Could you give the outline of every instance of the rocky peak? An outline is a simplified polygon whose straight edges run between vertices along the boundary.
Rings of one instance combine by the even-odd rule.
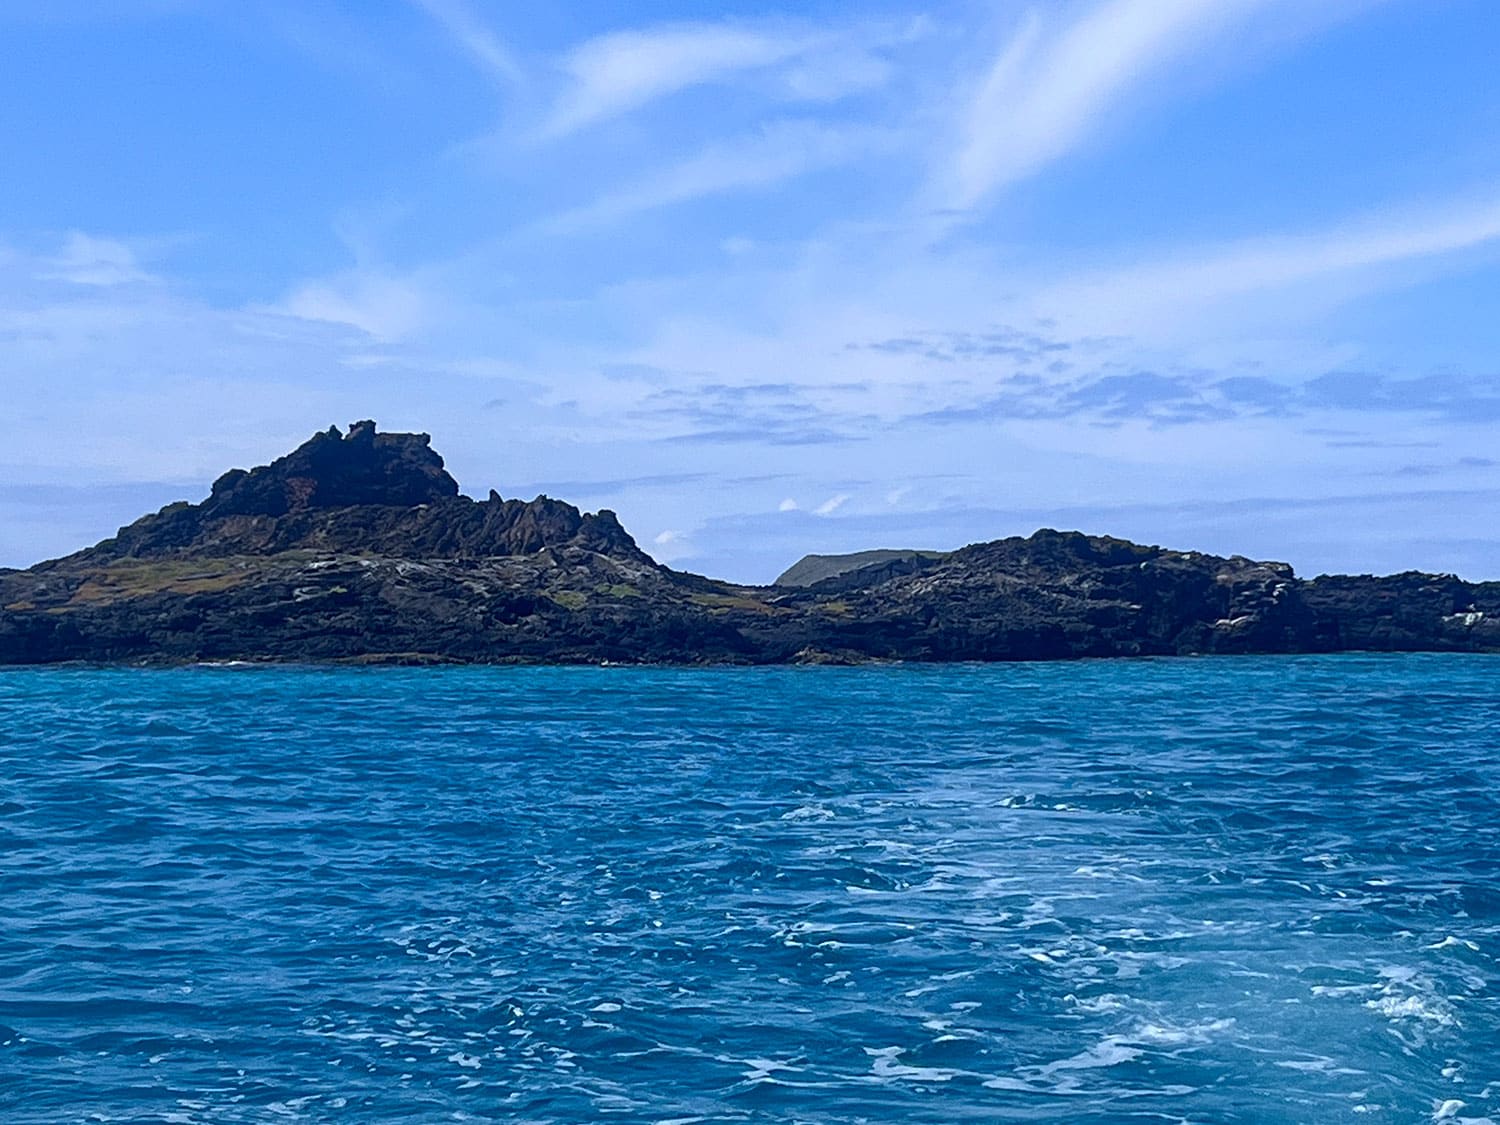
[[[458,483],[445,471],[443,459],[431,448],[428,433],[378,433],[374,421],[355,422],[344,436],[336,426],[317,434],[295,450],[263,467],[231,470],[215,481],[210,498],[201,506],[205,518],[232,516],[279,516],[307,510],[376,505],[407,508],[452,498],[458,494]]]
[[[534,554],[547,548],[578,549],[654,567],[609,510],[587,515],[569,504],[542,496],[530,501],[504,500],[493,489],[482,503],[464,497],[425,433],[380,433],[372,420],[354,423],[346,434],[333,426],[266,466],[228,471],[214,483],[210,496],[200,504],[175,503],[122,529],[116,536],[80,554],[92,558],[270,555],[297,549],[406,558],[478,558]]]

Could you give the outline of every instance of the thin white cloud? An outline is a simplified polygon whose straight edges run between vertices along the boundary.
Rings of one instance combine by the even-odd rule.
[[[412,0],[415,4],[426,12],[448,32],[458,46],[494,77],[511,84],[519,84],[523,79],[523,72],[509,49],[461,0]]]
[[[59,253],[47,262],[42,276],[50,280],[59,280],[83,286],[107,287],[149,280],[151,276],[140,267],[135,253],[127,244],[115,239],[95,237],[76,231],[68,235]]]
[[[766,187],[818,170],[839,166],[860,158],[892,149],[899,139],[893,131],[871,127],[831,127],[808,121],[776,121],[743,138],[709,145],[695,155],[675,165],[655,172],[589,205],[566,212],[542,224],[546,230],[553,232],[596,226],[642,212],[720,194]]]
[[[799,511],[799,503],[793,498],[788,497],[782,500],[778,507],[778,511],[783,512]]]
[[[680,560],[694,558],[696,553],[690,533],[676,529],[667,529],[652,537],[653,548],[650,553],[659,563],[670,564]]]
[[[1180,254],[1157,261],[1092,274],[1054,286],[1039,295],[1040,301],[1058,311],[1089,310],[1110,316],[1115,322],[1143,324],[1164,314],[1175,319],[1211,303],[1345,275],[1356,275],[1422,259],[1439,259],[1500,241],[1500,195],[1484,198],[1428,204],[1420,208],[1391,208],[1354,218],[1326,230],[1289,236],[1261,237]]]
[[[1192,53],[1206,41],[1279,0],[1107,0],[1090,8],[1084,16],[1057,30],[1047,27],[1047,18],[1030,12],[993,63],[965,111],[960,142],[951,170],[950,205],[967,210],[1000,188],[1023,178],[1075,148],[1120,99],[1169,64]]]
[[[890,79],[894,68],[890,61],[868,50],[853,46],[844,49],[817,53],[788,68],[781,79],[788,95],[799,100],[830,102],[882,86]]]
[[[427,323],[431,309],[427,295],[411,280],[360,269],[329,279],[306,283],[296,288],[270,311],[303,319],[351,326],[378,340],[391,341],[411,335]]]
[[[846,504],[851,498],[849,494],[841,493],[831,497],[814,509],[814,514],[820,516],[829,516]]]
[[[930,35],[933,26],[924,16],[900,22],[884,21],[825,26],[789,21],[672,23],[613,32],[583,42],[562,63],[569,83],[541,125],[540,136],[557,138],[637,110],[654,101],[694,87],[729,81],[749,73],[765,73],[764,92],[771,97],[790,101],[831,102],[884,86],[896,72],[887,52]]]
[[[688,23],[610,33],[587,41],[573,51],[565,64],[573,85],[560,100],[542,129],[545,136],[560,136],[634,110],[658,98],[739,72],[769,66],[797,56],[813,42],[806,32],[762,29],[728,24]]]

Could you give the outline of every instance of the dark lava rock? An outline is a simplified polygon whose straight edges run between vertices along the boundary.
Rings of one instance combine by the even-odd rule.
[[[642,552],[610,511],[587,514],[561,501],[464,498],[425,434],[385,434],[363,421],[344,433],[332,428],[267,466],[225,473],[204,502],[172,504],[90,549],[22,571],[0,571],[0,662],[266,660],[387,662],[620,662],[855,663],[876,660],[1022,660],[1095,656],[1344,651],[1500,651],[1500,583],[1467,583],[1449,575],[1329,576],[1300,581],[1286,564],[1172,551],[1112,538],[1048,530],[948,552],[890,551],[815,558],[770,588],[737,586],[663,568]]]
[[[335,427],[314,436],[293,452],[261,468],[228,471],[214,483],[211,495],[200,504],[175,503],[130,525],[114,537],[69,559],[99,562],[106,559],[269,555],[299,549],[418,558],[474,558],[535,553],[543,548],[574,546],[653,565],[609,510],[587,515],[568,504],[541,496],[532,501],[504,500],[493,490],[483,503],[461,496],[426,434],[377,433],[374,422],[356,422],[345,436]]]
[[[409,507],[442,501],[459,495],[458,483],[445,471],[442,458],[431,449],[429,434],[378,434],[373,420],[355,423],[345,436],[335,427],[316,435],[294,451],[266,466],[250,470],[229,470],[214,483],[211,496],[200,507],[205,518],[236,516],[283,516],[290,512],[370,505]]]

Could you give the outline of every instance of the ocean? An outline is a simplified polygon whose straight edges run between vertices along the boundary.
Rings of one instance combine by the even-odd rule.
[[[0,671],[0,1122],[932,1122],[1500,1122],[1500,656],[1351,656],[854,668],[21,669]]]

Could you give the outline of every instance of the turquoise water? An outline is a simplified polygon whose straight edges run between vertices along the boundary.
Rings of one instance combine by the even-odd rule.
[[[854,669],[12,670],[0,673],[0,1114],[4,1122],[516,1121],[521,1122],[1478,1122],[1500,1117],[1500,657],[1351,656]]]

